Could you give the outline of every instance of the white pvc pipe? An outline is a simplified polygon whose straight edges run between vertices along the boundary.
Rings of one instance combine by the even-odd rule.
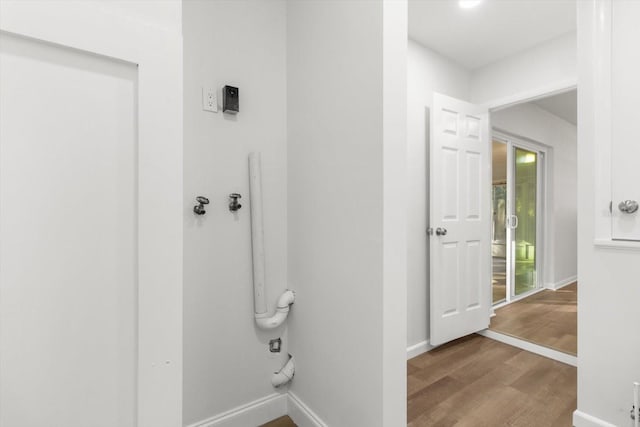
[[[282,386],[286,384],[292,380],[295,374],[295,366],[294,361],[292,355],[287,362],[279,371],[274,373],[271,380],[272,385],[277,388]]]
[[[294,291],[286,290],[278,300],[276,311],[273,315],[269,315],[266,302],[265,285],[265,260],[262,203],[261,160],[260,153],[250,153],[249,158],[250,198],[251,222],[253,273],[254,295],[254,312],[257,325],[263,329],[272,329],[277,327],[285,321],[288,315],[290,305],[294,302],[295,296]]]
[[[635,414],[634,421],[634,427],[639,427],[640,425],[640,382],[634,382],[634,416]]]
[[[265,264],[264,245],[262,203],[261,172],[261,165],[260,154],[252,153],[249,156],[250,193],[251,228],[252,244],[253,272],[254,296],[254,311],[256,315],[262,315],[267,313],[265,297]]]

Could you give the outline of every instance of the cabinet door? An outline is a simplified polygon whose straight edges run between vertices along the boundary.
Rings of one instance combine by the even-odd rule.
[[[612,238],[618,240],[640,240],[640,211],[637,206],[640,201],[640,104],[637,99],[640,92],[640,80],[638,72],[640,65],[640,50],[637,42],[640,37],[640,27],[638,27],[638,18],[640,14],[640,1],[615,1],[611,3],[613,9],[611,55],[612,66],[611,91],[611,108],[612,142],[611,146]]]

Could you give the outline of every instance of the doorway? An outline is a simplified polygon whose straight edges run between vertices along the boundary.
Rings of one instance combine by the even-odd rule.
[[[493,230],[492,249],[493,263],[494,313],[486,336],[523,346],[566,363],[575,364],[577,351],[577,291],[576,263],[577,221],[576,188],[577,182],[576,163],[577,132],[576,90],[572,89],[492,111],[492,164],[494,181],[492,185]],[[503,275],[505,283],[500,294],[495,292]],[[505,250],[501,251],[501,231],[506,237]],[[504,267],[497,261],[504,255]],[[499,200],[503,193],[507,202]],[[501,184],[506,189],[501,194]]]
[[[417,111],[421,100],[430,108],[427,160],[428,204],[427,224],[428,326],[428,345],[441,344],[431,340],[438,328],[448,329],[445,321],[463,316],[478,308],[474,299],[477,289],[467,284],[480,284],[482,304],[487,304],[490,323],[506,317],[499,311],[492,317],[492,307],[503,311],[522,303],[524,316],[540,321],[540,327],[525,322],[521,325],[536,336],[553,328],[549,335],[557,342],[568,340],[570,320],[559,315],[551,320],[550,311],[535,312],[544,302],[529,303],[547,292],[543,288],[559,289],[566,280],[575,279],[574,260],[556,255],[574,254],[575,215],[568,210],[574,193],[575,159],[575,124],[550,110],[571,106],[559,99],[541,106],[543,99],[574,90],[575,78],[545,80],[540,71],[557,68],[558,61],[575,57],[574,41],[557,37],[532,48],[525,47],[503,60],[489,61],[482,65],[472,64],[477,54],[486,55],[496,51],[484,44],[484,49],[464,49],[477,45],[479,34],[502,34],[492,47],[503,48],[505,39],[511,40],[523,33],[521,28],[510,30],[501,25],[490,27],[483,13],[490,13],[488,6],[498,9],[505,5],[484,2],[474,10],[456,11],[456,2],[415,2],[416,6],[410,9],[410,35],[416,43],[410,42],[410,72],[410,86],[417,94],[434,91],[433,99],[424,100],[410,92],[409,106]],[[424,362],[447,359],[446,350],[462,351],[475,336],[469,335],[439,346],[409,365],[409,418],[412,425],[432,425],[443,421],[435,418],[459,405],[449,398],[457,393],[444,393],[445,407],[438,407],[439,396],[428,394],[419,381],[424,379],[418,365],[425,366],[432,376],[433,368]],[[481,191],[482,209],[479,216],[468,207],[475,200],[466,190],[478,181],[446,178],[433,162],[434,157],[464,178],[474,154],[480,156],[489,173]],[[454,236],[449,225],[460,218],[470,222],[488,220],[480,237],[470,232]],[[524,338],[499,339],[490,329],[483,331],[481,319],[474,325],[478,333],[534,353],[541,352],[540,345],[525,345]],[[503,153],[503,176],[499,180],[490,173],[492,156],[499,146]],[[452,104],[437,105],[436,93],[448,95],[471,104],[464,111]],[[485,112],[490,115],[489,139],[478,138],[477,124]],[[482,246],[488,238],[487,250],[479,253],[481,272],[469,260],[475,244]],[[468,150],[466,144],[479,139],[490,152],[487,158],[481,150]],[[478,368],[477,364],[461,364],[454,369],[463,379],[474,375],[462,366]],[[565,289],[555,293],[555,302],[544,307],[561,307],[575,315],[560,299]],[[554,420],[545,420],[547,405],[533,423],[554,426]],[[524,19],[542,28],[537,2],[530,2],[537,19]],[[531,401],[534,388],[528,380],[528,388],[518,408]],[[475,399],[469,421],[477,423],[481,410]],[[488,26],[474,35],[473,44],[468,37],[470,25]],[[485,348],[471,353],[486,357],[495,364],[495,355]],[[543,356],[575,365],[575,357],[557,358],[548,351]],[[498,425],[512,419],[513,408],[506,415],[487,425]],[[452,58],[468,66],[461,70],[445,60]],[[525,374],[527,379],[535,379],[540,372],[534,367]],[[429,408],[426,414],[411,413],[422,403]],[[565,17],[575,16],[575,6],[568,5]],[[566,398],[561,405],[573,409],[573,402]],[[566,49],[556,57],[561,39]],[[569,410],[566,419],[557,425],[570,425]],[[566,165],[566,171],[558,175],[558,165]],[[498,369],[495,373],[498,382],[504,372]],[[474,112],[473,107],[486,107],[480,113]],[[451,46],[451,40],[460,41],[460,46]],[[537,141],[543,144],[543,150],[532,144]],[[469,87],[467,76],[471,76],[471,90],[464,91]],[[560,203],[564,212],[555,215]],[[549,18],[564,14],[557,10]],[[417,145],[422,134],[415,132]],[[573,377],[567,387],[575,388]],[[461,419],[459,410],[453,423]],[[449,275],[439,274],[439,270],[446,270]],[[443,29],[450,37],[441,37]],[[436,384],[441,387],[449,378]],[[545,396],[544,386],[538,395]],[[523,12],[519,4],[513,9]],[[454,146],[455,138],[463,140]],[[511,14],[505,8],[500,13]],[[443,206],[449,210],[442,215]],[[485,383],[475,391],[486,388]]]
[[[494,306],[500,306],[525,297],[541,289],[542,251],[542,240],[544,223],[545,165],[544,160],[547,148],[540,145],[494,131],[492,142],[492,182],[491,186],[492,224],[492,302]]]

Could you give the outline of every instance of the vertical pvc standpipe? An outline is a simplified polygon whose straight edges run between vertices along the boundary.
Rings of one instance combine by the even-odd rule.
[[[294,303],[295,296],[292,290],[287,290],[279,297],[275,313],[270,316],[267,307],[265,289],[265,261],[262,202],[261,163],[260,153],[250,153],[249,159],[250,197],[252,248],[254,292],[254,312],[257,325],[263,329],[272,329],[278,327],[286,320],[289,310],[289,306]]]
[[[251,228],[252,244],[253,275],[254,295],[254,311],[256,316],[267,317],[265,286],[265,264],[262,201],[261,160],[260,154],[252,153],[249,156],[250,193]]]
[[[640,427],[640,382],[634,382],[634,410],[633,408],[634,414],[634,427]]]

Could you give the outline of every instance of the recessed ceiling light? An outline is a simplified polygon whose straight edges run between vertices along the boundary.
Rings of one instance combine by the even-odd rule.
[[[468,9],[473,8],[479,5],[482,1],[483,0],[459,0],[459,7],[464,9]]]

